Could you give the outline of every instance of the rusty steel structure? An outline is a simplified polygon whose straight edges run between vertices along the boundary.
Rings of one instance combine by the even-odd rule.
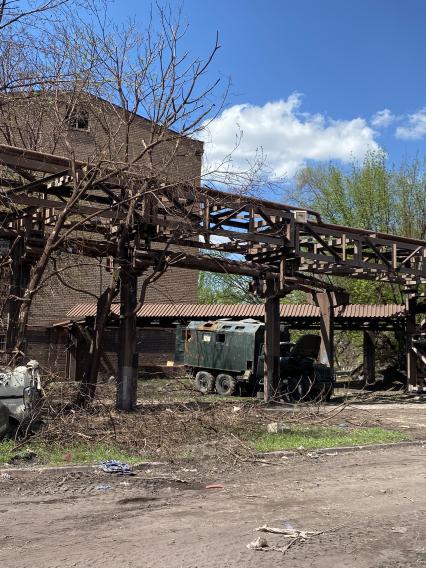
[[[333,361],[333,307],[347,303],[348,299],[343,290],[327,282],[326,275],[387,282],[404,286],[407,291],[407,309],[412,315],[407,342],[407,368],[411,386],[417,386],[416,370],[419,353],[415,338],[419,332],[416,322],[421,287],[426,283],[426,241],[326,223],[317,212],[256,198],[249,195],[227,192],[189,184],[170,184],[163,180],[144,186],[142,173],[135,168],[110,172],[107,168],[80,162],[72,162],[66,158],[0,144],[0,164],[12,174],[1,177],[0,237],[11,242],[20,236],[21,249],[16,262],[34,263],[42,252],[47,237],[58,216],[66,207],[75,181],[92,180],[89,187],[72,209],[72,216],[61,229],[66,235],[58,250],[95,257],[116,255],[116,238],[129,207],[129,199],[122,199],[123,189],[133,188],[132,199],[137,202],[125,255],[133,268],[135,279],[149,267],[171,264],[185,268],[246,275],[253,278],[253,289],[265,299],[266,345],[265,398],[270,399],[277,380],[279,348],[279,298],[295,288],[310,292],[323,317],[322,332],[324,349],[332,367]],[[127,314],[136,306],[135,285],[122,279],[121,299]],[[123,350],[128,343],[135,326],[128,317],[123,325]],[[233,253],[233,258],[218,258],[211,252]],[[133,364],[129,352],[123,365],[127,368]],[[178,251],[172,245],[185,246],[185,252]],[[20,283],[12,283],[18,292]]]

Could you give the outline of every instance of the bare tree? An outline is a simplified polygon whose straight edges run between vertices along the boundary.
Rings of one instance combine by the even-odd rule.
[[[68,0],[42,0],[38,1],[0,0],[0,32],[9,27],[15,26],[18,24],[24,24],[31,18],[35,16],[39,17],[39,16],[52,11],[68,2]]]
[[[22,294],[13,297],[18,320],[14,332],[14,358],[23,353],[25,334],[34,297],[55,273],[66,284],[68,271],[51,265],[66,243],[87,231],[97,232],[99,241],[106,237],[112,245],[109,250],[113,266],[108,284],[98,299],[98,312],[90,352],[90,363],[82,384],[81,401],[93,397],[98,372],[103,333],[112,302],[125,275],[133,270],[128,248],[141,200],[149,194],[155,204],[157,190],[175,182],[199,186],[200,180],[196,170],[185,165],[187,161],[199,161],[200,144],[188,138],[203,129],[206,117],[214,111],[214,91],[219,82],[206,80],[208,68],[219,47],[217,39],[208,55],[202,61],[179,49],[185,29],[168,10],[157,8],[157,29],[152,20],[142,33],[133,22],[122,29],[108,21],[107,13],[96,4],[92,4],[90,13],[81,18],[72,11],[64,9],[62,21],[50,21],[46,31],[46,42],[33,54],[33,45],[10,41],[3,48],[6,56],[1,69],[0,136],[7,144],[61,155],[69,159],[66,170],[68,195],[48,196],[57,204],[52,209],[45,231],[46,240],[40,255],[33,265]],[[101,218],[98,213],[84,213],[84,203],[90,194],[100,190],[113,193],[113,204],[106,205]],[[163,247],[163,261],[146,275],[142,284],[139,303],[143,302],[148,285],[156,281],[167,268],[166,253],[170,245],[166,242]],[[89,120],[94,142],[83,148],[77,146],[74,126],[84,125]],[[25,181],[33,183],[44,181],[18,166],[9,180],[10,188]],[[14,209],[14,213],[30,219],[35,209],[17,206],[6,191],[2,196],[3,206]],[[104,221],[114,216],[119,219],[117,235],[108,234],[112,224]],[[23,17],[17,14],[14,22],[9,11],[9,30]],[[141,127],[140,114],[147,119]]]
[[[2,185],[10,188],[1,195],[3,210],[11,211],[16,222],[34,226],[34,215],[39,216],[45,240],[41,251],[32,264],[23,287],[16,286],[9,298],[17,320],[10,340],[15,359],[25,353],[24,341],[34,298],[54,278],[73,289],[72,279],[68,278],[74,268],[87,265],[87,247],[90,239],[91,255],[101,257],[100,268],[106,272],[106,257],[109,257],[106,285],[97,294],[97,313],[90,343],[88,364],[82,379],[78,403],[84,404],[94,398],[107,321],[117,294],[137,285],[137,277],[142,275],[138,300],[130,305],[122,301],[121,319],[129,321],[143,303],[147,291],[185,251],[178,243],[180,227],[191,222],[198,204],[194,199],[194,211],[179,209],[179,192],[193,188],[195,194],[200,185],[199,169],[201,145],[194,139],[221,109],[226,93],[218,95],[219,81],[209,79],[210,64],[219,48],[217,37],[204,59],[194,58],[180,47],[187,28],[169,10],[157,6],[143,31],[133,22],[121,27],[109,21],[106,6],[93,1],[82,17],[64,3],[56,2],[55,7],[61,10],[61,18],[49,20],[42,35],[38,34],[24,42],[13,37],[13,22],[8,26],[8,40],[0,44],[4,57],[0,66],[0,138],[8,144],[66,157],[60,177],[54,181],[19,166],[9,168]],[[225,181],[239,193],[257,193],[262,179],[262,155],[246,172],[232,172],[225,166],[218,176],[219,182]],[[145,220],[160,206],[174,222],[174,234],[151,246],[151,236]],[[28,181],[39,198],[47,199],[49,207],[36,208],[24,197],[17,201],[16,194]],[[155,258],[155,263],[135,267],[134,251],[139,247]],[[50,183],[58,183],[58,189],[46,191]],[[79,138],[82,130],[86,132],[84,145]],[[208,172],[209,179],[214,181],[216,172]],[[171,197],[170,208],[164,200],[167,195]],[[89,209],[92,202],[97,202],[97,209]],[[67,258],[67,250],[72,251],[72,258]]]

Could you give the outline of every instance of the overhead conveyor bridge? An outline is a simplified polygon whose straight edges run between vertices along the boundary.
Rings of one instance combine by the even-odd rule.
[[[127,250],[136,277],[149,267],[167,263],[186,268],[247,275],[254,278],[254,289],[266,298],[267,350],[267,387],[274,384],[277,365],[277,333],[271,330],[279,328],[279,298],[295,288],[312,292],[324,316],[323,343],[332,363],[331,307],[348,302],[343,291],[328,282],[325,275],[371,280],[403,285],[409,291],[407,302],[413,314],[412,329],[408,331],[411,357],[422,348],[416,342],[419,331],[415,322],[417,299],[426,281],[426,241],[326,223],[317,212],[256,198],[246,194],[230,193],[186,183],[168,183],[166,179],[147,182],[141,166],[113,170],[108,164],[91,164],[71,161],[67,158],[0,144],[0,162],[11,174],[6,172],[0,182],[2,188],[0,237],[11,242],[20,235],[25,245],[25,259],[31,264],[41,255],[45,242],[62,211],[70,210],[60,234],[67,234],[58,249],[94,257],[117,257],[117,235],[127,215],[130,202],[136,202]],[[85,189],[80,199],[69,209],[69,201],[76,184]],[[219,258],[211,252],[235,253],[233,258]]]

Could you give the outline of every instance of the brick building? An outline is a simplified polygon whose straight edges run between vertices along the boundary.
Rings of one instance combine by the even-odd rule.
[[[71,151],[77,160],[116,165],[132,162],[132,168],[138,171],[149,170],[159,177],[174,182],[182,181],[199,184],[203,143],[162,128],[139,115],[130,114],[126,110],[91,95],[80,96],[77,100],[67,95],[42,95],[35,93],[22,96],[4,96],[0,102],[0,141],[7,144],[69,157]],[[29,324],[27,351],[29,356],[37,358],[46,368],[59,373],[63,370],[67,346],[66,334],[52,325],[66,319],[67,312],[77,303],[95,301],[102,291],[109,275],[96,260],[78,258],[78,266],[72,255],[62,255],[56,257],[57,267],[66,269],[59,278],[55,276],[49,279],[33,300]],[[170,303],[195,303],[198,298],[198,271],[171,267],[154,285],[148,288],[145,302]],[[160,141],[149,158],[137,159],[145,145],[156,139]]]

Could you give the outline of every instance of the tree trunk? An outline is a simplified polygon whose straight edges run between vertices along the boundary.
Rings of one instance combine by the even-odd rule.
[[[99,298],[97,304],[97,310],[94,327],[94,331],[89,351],[89,363],[87,369],[82,378],[76,402],[78,406],[84,407],[95,398],[97,382],[100,366],[101,353],[103,346],[104,333],[108,317],[111,311],[112,302],[117,293],[114,277],[111,285],[105,290]]]

